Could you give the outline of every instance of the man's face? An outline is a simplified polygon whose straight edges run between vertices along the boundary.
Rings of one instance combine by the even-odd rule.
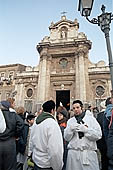
[[[55,109],[52,109],[51,112],[51,113],[54,117],[55,113]]]
[[[29,126],[32,126],[34,122],[35,119],[30,119],[32,120],[28,120]]]
[[[75,103],[74,105],[73,103],[73,110],[75,115],[80,115],[82,113],[82,109],[79,103]]]

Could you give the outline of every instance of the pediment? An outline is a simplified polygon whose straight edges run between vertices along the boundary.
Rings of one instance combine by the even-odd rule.
[[[75,27],[73,26],[78,26],[79,29],[79,24],[76,18],[74,21],[68,20],[67,21],[66,16],[62,16],[61,20],[55,23],[52,22],[49,28],[49,30],[54,29],[56,29],[63,26],[64,24],[65,26],[68,25],[66,26],[73,27],[71,26]],[[64,18],[63,19],[63,17],[64,17]]]

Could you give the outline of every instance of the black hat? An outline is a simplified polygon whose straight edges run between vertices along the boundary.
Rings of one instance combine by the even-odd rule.
[[[26,120],[31,120],[35,118],[35,115],[31,114],[28,114]]]
[[[60,113],[65,117],[69,116],[68,115],[68,112],[65,110],[63,110],[58,113]]]

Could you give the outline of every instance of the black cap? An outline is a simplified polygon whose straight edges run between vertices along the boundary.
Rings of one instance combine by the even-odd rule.
[[[26,120],[31,120],[35,118],[35,115],[31,114],[28,114]]]
[[[69,116],[68,115],[68,112],[65,110],[60,111],[60,113],[65,117]]]

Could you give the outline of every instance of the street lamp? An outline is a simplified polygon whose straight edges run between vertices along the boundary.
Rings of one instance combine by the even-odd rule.
[[[89,16],[90,16],[93,5],[94,0],[79,0],[78,12],[79,11],[80,11],[82,16],[86,17],[86,18],[89,22],[93,24],[98,24],[96,25],[100,26],[101,30],[104,32],[106,41],[107,49],[108,53],[109,63],[110,72],[111,80],[112,89],[111,91],[113,95],[113,64],[112,53],[111,48],[109,35],[110,27],[111,20],[113,20],[113,14],[111,13],[105,12],[105,7],[103,4],[101,8],[102,14],[96,18],[94,18],[90,20],[88,17]]]

